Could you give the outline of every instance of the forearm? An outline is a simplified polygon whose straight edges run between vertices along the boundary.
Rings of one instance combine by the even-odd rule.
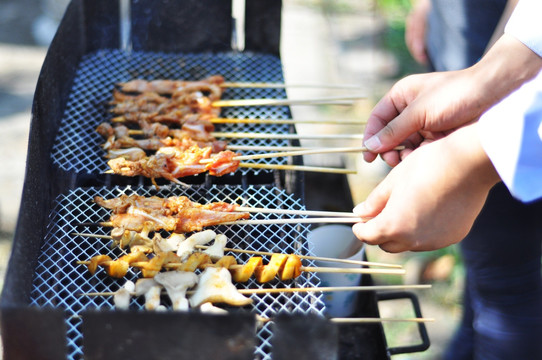
[[[524,83],[536,76],[542,67],[542,58],[517,39],[508,34],[504,34],[495,44],[481,60],[481,61],[465,71],[472,77],[473,88],[470,90],[476,101],[472,104],[480,109],[480,114],[509,94],[518,88]]]
[[[505,8],[489,42],[486,48],[486,53],[504,33],[505,26],[509,19],[513,11],[519,0],[508,0]]]

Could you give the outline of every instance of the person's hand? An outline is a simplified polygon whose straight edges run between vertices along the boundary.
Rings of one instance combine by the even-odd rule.
[[[354,225],[353,230],[357,238],[371,245],[379,245],[383,250],[391,252],[432,250],[448,246],[461,240],[466,236],[483,205],[490,189],[500,179],[479,143],[476,124],[472,124],[456,131],[447,137],[417,149],[396,167],[388,175],[373,191],[366,200],[355,208],[354,212],[362,218],[371,219],[364,223],[360,222]]]
[[[405,42],[409,51],[414,59],[420,64],[425,65],[428,63],[428,59],[425,42],[427,23],[427,19],[431,6],[431,0],[418,0],[409,14],[406,20],[405,27]]]
[[[395,166],[416,148],[428,142],[439,139],[447,135],[462,125],[478,118],[483,109],[468,105],[471,100],[470,91],[471,74],[466,70],[450,72],[440,72],[412,75],[397,82],[392,88],[377,104],[370,115],[364,132],[365,146],[372,152],[365,152],[363,156],[366,161],[372,162],[380,152],[382,159],[391,166]],[[405,146],[405,150],[397,151],[391,149],[400,144]]]
[[[364,152],[364,160],[371,162],[380,154],[389,165],[395,166],[414,149],[428,141],[444,137],[460,127],[476,119],[491,106],[537,74],[542,66],[542,58],[516,39],[505,33],[496,43],[481,61],[468,69],[450,72],[442,72],[414,75],[405,78],[396,83],[374,108],[368,120],[364,136],[364,144],[371,152]],[[406,145],[406,149],[399,152],[391,149],[400,144]],[[511,57],[510,52],[517,56]]]

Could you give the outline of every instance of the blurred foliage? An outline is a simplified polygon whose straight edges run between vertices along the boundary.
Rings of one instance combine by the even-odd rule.
[[[397,78],[401,78],[407,75],[426,71],[425,67],[417,63],[412,57],[409,52],[405,42],[405,21],[411,9],[411,5],[409,0],[376,0],[377,9],[383,16],[386,19],[387,25],[386,29],[382,35],[381,43],[383,48],[394,54],[398,63],[398,69],[396,75]]]

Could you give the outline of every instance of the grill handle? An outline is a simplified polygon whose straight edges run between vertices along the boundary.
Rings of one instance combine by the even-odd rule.
[[[428,335],[427,330],[424,323],[417,323],[420,337],[422,341],[420,344],[405,346],[400,346],[388,348],[387,350],[390,355],[404,354],[407,353],[422,352],[428,349],[430,345],[430,341]],[[381,301],[404,299],[410,299],[416,316],[417,317],[422,318],[421,308],[416,294],[410,292],[402,291],[400,292],[378,293],[376,295],[378,302]]]

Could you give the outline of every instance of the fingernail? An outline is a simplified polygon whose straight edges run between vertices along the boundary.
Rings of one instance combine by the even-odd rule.
[[[359,214],[363,214],[363,213],[365,209],[365,203],[363,202],[359,204],[353,209],[353,213],[357,215]]]
[[[372,136],[371,138],[367,139],[364,143],[365,146],[368,150],[373,151],[373,152],[378,150],[382,144],[381,145],[380,139],[376,136]]]

